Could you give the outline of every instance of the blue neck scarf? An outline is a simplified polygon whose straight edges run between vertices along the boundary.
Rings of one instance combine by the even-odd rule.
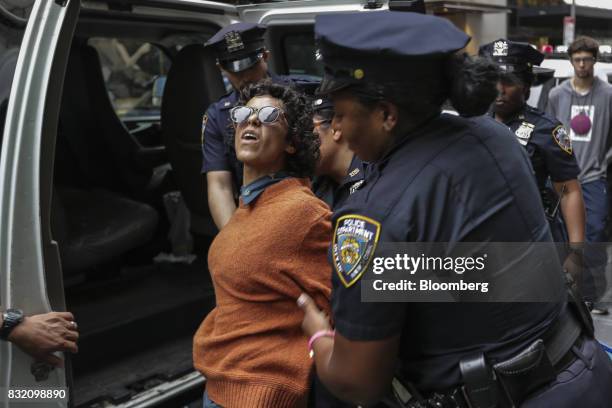
[[[265,176],[255,180],[247,185],[242,186],[240,189],[240,196],[246,206],[251,203],[260,195],[264,192],[267,187],[285,179],[292,176],[284,172],[278,172],[271,176]]]

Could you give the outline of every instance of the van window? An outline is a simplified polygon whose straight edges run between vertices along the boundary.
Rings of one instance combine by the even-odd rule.
[[[9,97],[20,47],[28,18],[32,8],[31,2],[20,2],[23,3],[31,3],[28,5],[22,5],[18,2],[4,0],[0,0],[0,138],[3,134]]]
[[[283,48],[288,67],[288,74],[309,75],[321,78],[323,75],[323,67],[321,63],[317,62],[315,58],[316,52],[316,47],[314,41],[314,37],[312,33],[300,33],[298,34],[289,34],[284,37],[283,42]]]
[[[91,38],[88,43],[97,50],[100,60],[102,71],[109,97],[118,116],[123,119],[130,117],[160,118],[161,99],[166,76],[171,64],[169,57],[157,46],[148,42],[136,39],[104,38]]]

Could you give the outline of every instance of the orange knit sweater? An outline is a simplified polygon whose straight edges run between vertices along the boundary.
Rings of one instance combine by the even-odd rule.
[[[331,271],[327,261],[327,250],[331,237],[330,211],[327,206],[312,194],[307,179],[288,178],[268,187],[251,205],[241,204],[228,223],[218,234],[209,249],[208,264],[215,288],[216,307],[206,318],[195,335],[193,354],[195,367],[205,375],[209,398],[225,408],[302,407],[306,403],[312,363],[308,356],[307,341],[301,330],[302,312],[295,303],[301,292],[307,292],[328,314],[331,283]]]

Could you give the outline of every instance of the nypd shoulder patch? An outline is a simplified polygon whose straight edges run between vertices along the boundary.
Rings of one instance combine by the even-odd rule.
[[[345,287],[350,287],[360,278],[365,271],[375,251],[379,238],[381,226],[379,222],[360,215],[350,214],[341,217],[337,220],[332,243],[334,269]]]
[[[571,155],[573,150],[571,140],[568,133],[565,128],[561,124],[553,130],[552,135],[555,141],[559,146],[562,150]]]

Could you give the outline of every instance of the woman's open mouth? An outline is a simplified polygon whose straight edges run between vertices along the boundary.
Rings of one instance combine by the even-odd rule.
[[[242,133],[240,138],[242,142],[251,143],[257,142],[259,139],[258,135],[255,132],[251,131],[246,131]]]

